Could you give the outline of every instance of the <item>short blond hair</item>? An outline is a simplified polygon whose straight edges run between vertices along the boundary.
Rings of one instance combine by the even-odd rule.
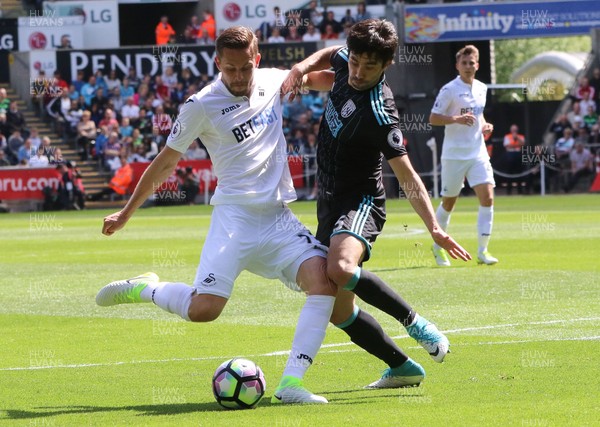
[[[456,61],[458,62],[460,57],[464,56],[465,55],[474,55],[477,62],[479,61],[479,50],[473,45],[467,45],[462,48],[456,53]]]

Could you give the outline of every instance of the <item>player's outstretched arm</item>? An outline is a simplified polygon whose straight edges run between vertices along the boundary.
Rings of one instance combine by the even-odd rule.
[[[123,209],[104,218],[102,234],[109,236],[124,227],[128,220],[133,214],[144,202],[171,174],[175,168],[181,156],[181,153],[172,149],[167,146],[161,151],[148,167],[142,176],[135,189],[133,194]]]
[[[322,49],[314,53],[307,58],[293,66],[288,75],[282,84],[281,89],[281,95],[284,96],[289,93],[290,94],[289,99],[293,100],[296,94],[298,94],[302,89],[302,87],[305,82],[303,76],[314,71],[328,70],[331,66],[330,58],[333,52],[340,48],[339,46],[334,46]]]
[[[467,261],[471,259],[471,255],[440,227],[437,221],[429,196],[421,179],[413,168],[407,155],[390,159],[389,163],[397,178],[406,196],[414,210],[419,215],[429,231],[435,243],[446,250],[452,258]]]
[[[303,87],[309,90],[321,91],[326,92],[330,91],[333,85],[335,77],[335,72],[328,70],[321,71],[312,72],[304,76],[304,80]]]

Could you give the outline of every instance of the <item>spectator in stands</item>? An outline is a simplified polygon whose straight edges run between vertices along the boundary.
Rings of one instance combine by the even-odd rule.
[[[96,83],[96,76],[90,76],[87,83],[84,84],[79,91],[81,96],[83,96],[85,102],[85,106],[89,108],[96,93],[98,87]]]
[[[140,132],[139,128],[133,128],[133,131],[131,137],[131,141],[132,147],[136,148],[140,145],[144,145],[143,142],[143,138]]]
[[[275,27],[272,29],[271,36],[266,40],[270,43],[285,43],[285,39],[282,35],[281,37],[280,27]]]
[[[7,95],[7,92],[5,88],[0,88],[0,112],[2,112],[6,113],[9,109],[10,105],[10,101]]]
[[[173,28],[169,23],[169,19],[167,15],[163,15],[160,19],[160,21],[157,25],[155,29],[156,43],[158,45],[164,45],[168,43],[170,37],[177,35]]]
[[[77,126],[83,114],[83,109],[82,109],[78,100],[71,100],[70,107],[65,116],[66,121],[68,125],[66,129],[68,138],[71,138],[77,135]]]
[[[99,192],[95,194],[87,196],[87,200],[94,201],[99,200],[105,196],[114,194],[125,195],[133,179],[133,170],[127,162],[127,158],[121,155],[120,160],[121,167],[117,170],[107,186]]]
[[[78,100],[80,97],[80,95],[76,88],[74,84],[71,84],[68,89],[67,93],[70,100]]]
[[[332,26],[333,33],[338,34],[343,31],[343,28],[339,21],[336,20],[334,16],[335,16],[333,11],[329,10],[319,25],[319,29],[321,34],[326,33],[326,28],[328,24]]]
[[[575,98],[579,100],[584,99],[586,94],[589,95],[589,99],[595,99],[595,91],[593,87],[589,85],[589,80],[587,76],[582,76],[580,79],[579,85],[576,87]]]
[[[48,157],[44,154],[44,148],[40,143],[40,145],[35,151],[35,155],[31,156],[29,160],[29,166],[33,168],[35,167],[36,168],[45,167],[49,166],[49,161]]]
[[[52,148],[52,153],[49,157],[47,153],[46,156],[49,158],[50,164],[58,164],[66,162],[63,156],[62,151],[59,147],[54,147],[56,148]]]
[[[63,35],[62,34],[60,41],[60,46],[57,48],[60,49],[73,49],[69,35],[65,35],[67,34]]]
[[[600,123],[595,123],[591,128],[589,138],[587,143],[590,144],[600,144]]]
[[[103,151],[104,163],[105,166],[109,164],[112,160],[119,157],[121,148],[121,142],[120,144],[118,133],[115,131],[109,131],[109,137]]]
[[[311,24],[317,26],[321,20],[323,15],[317,8],[317,1],[311,0],[306,8],[301,10],[300,17],[302,23],[308,27]]]
[[[158,155],[159,151],[159,145],[154,138],[147,137],[143,140],[147,147],[147,151],[146,155],[147,159],[152,160]]]
[[[257,38],[259,44],[262,43],[266,42],[267,37],[265,33],[262,28],[257,28],[255,31],[255,35]],[[199,43],[202,44],[204,43]]]
[[[54,76],[52,84],[54,88],[54,96],[59,96],[64,92],[68,92],[69,88],[69,84],[62,78],[61,74],[58,70],[54,72]]]
[[[6,112],[4,111],[0,111],[0,134],[7,138],[9,137],[11,133],[7,123],[7,119]]]
[[[597,104],[600,100],[600,67],[595,67],[592,72],[592,76],[589,81],[590,86],[594,89],[594,97],[592,98]]]
[[[91,113],[89,110],[85,110],[82,115],[81,119],[77,126],[77,145],[79,149],[79,153],[81,160],[85,161],[88,159],[89,151],[90,144],[95,140],[96,136],[96,126],[95,122],[91,118]]]
[[[41,138],[40,138],[38,129],[36,127],[32,127],[31,130],[29,137],[31,141],[32,147],[36,150],[41,144]]]
[[[17,154],[17,160],[19,164],[22,164],[23,160],[26,160],[28,163],[30,158],[36,151],[32,146],[31,140],[32,139],[29,138],[25,139],[24,144],[20,146],[18,151]]]
[[[357,4],[357,12],[355,16],[355,21],[357,22],[371,18],[371,14],[366,9],[366,4],[363,0]]]
[[[140,116],[140,107],[134,103],[134,97],[130,97],[126,99],[125,105],[121,108],[121,117],[130,119],[131,123],[137,126]]]
[[[150,91],[149,90],[149,86],[145,83],[141,83],[136,93],[134,94],[133,98],[134,104],[138,105],[141,109],[143,107],[149,95]]]
[[[7,157],[5,151],[5,150],[0,149],[0,167],[2,167],[11,166],[11,165],[10,161],[5,157]]]
[[[58,192],[58,207],[62,210],[79,210],[84,208],[85,195],[80,171],[72,162],[58,164],[56,168],[61,176]]]
[[[177,38],[177,43],[180,44],[195,44],[197,40],[196,34],[191,26],[187,25],[182,34],[180,34]]]
[[[587,114],[588,110],[591,107],[595,112],[597,108],[596,103],[593,99],[590,98],[591,94],[589,92],[584,94],[583,98],[580,102],[580,110],[582,115],[583,115]]]
[[[141,82],[141,81],[134,67],[130,67],[128,71],[128,73],[126,77],[127,78],[129,82],[129,86],[131,86],[134,90],[135,92],[139,86]],[[125,93],[123,90],[121,92]]]
[[[172,66],[169,66],[165,67],[164,72],[161,77],[162,79],[162,83],[170,89],[168,90],[172,90],[175,88],[178,81],[178,77]]]
[[[51,146],[51,141],[49,137],[45,135],[42,139],[41,146],[43,149],[43,154],[51,161],[54,157],[55,148]]]
[[[288,27],[288,33],[286,37],[285,38],[286,41],[291,42],[297,42],[302,41],[302,37],[299,32],[297,26],[293,25]]]
[[[128,77],[124,77],[120,88],[121,96],[125,99],[132,97],[135,93],[135,91],[134,87],[130,85],[130,80]]]
[[[76,75],[75,79],[72,82],[72,84],[75,88],[78,93],[80,93],[85,83],[86,83],[84,77],[84,72],[81,70],[79,70]]]
[[[94,107],[99,117],[104,117],[106,111],[109,107],[110,101],[108,97],[106,96],[105,91],[103,87],[98,87],[94,96],[91,101],[92,112]]]
[[[170,116],[164,112],[163,106],[157,106],[154,114],[152,118],[152,132],[157,138],[157,142],[161,142],[165,141],[171,130],[172,124],[172,120]]]
[[[178,105],[184,103],[187,97],[187,92],[182,81],[178,81],[175,87],[171,92],[171,101],[176,105]]]
[[[568,158],[570,152],[574,145],[573,130],[567,127],[564,131],[564,136],[556,141],[555,146],[555,153],[558,159]]]
[[[525,136],[519,133],[519,127],[514,123],[510,128],[510,132],[504,136],[503,145],[505,149],[505,162],[507,173],[516,175],[521,173],[523,168],[522,159],[522,149],[525,145]],[[516,183],[519,194],[521,194],[523,188],[518,184],[523,178],[515,178],[513,179],[509,178],[508,181],[507,193],[511,195],[513,183]]]
[[[127,117],[122,117],[121,122],[121,124],[119,128],[119,134],[121,138],[131,138],[133,133],[134,128],[133,127],[130,122],[130,119]]]
[[[203,20],[201,24],[201,28],[207,31],[209,38],[214,41],[216,37],[216,23],[211,11],[209,9],[205,9],[203,13]]]
[[[567,113],[567,117],[572,126],[575,126],[578,122],[580,126],[583,122],[583,115],[581,109],[581,105],[579,101],[573,102],[572,109]]]
[[[178,180],[178,187],[179,193],[183,195],[184,199],[182,202],[190,205],[194,204],[195,199],[199,191],[199,180],[197,176],[193,173],[193,168],[188,166],[184,169],[177,169],[176,173]]]
[[[94,156],[95,159],[99,160],[104,167],[104,150],[110,136],[110,132],[107,126],[102,126],[104,127],[99,128],[99,132],[96,138],[94,146],[95,150]]]
[[[343,27],[347,25],[348,25],[352,26],[355,22],[356,24],[356,19],[352,16],[352,12],[351,9],[346,9],[346,13],[345,14],[340,21],[340,23]]]
[[[142,144],[138,144],[135,148],[133,153],[128,159],[128,163],[140,162],[141,163],[147,163],[151,162],[146,158],[146,150],[144,145]]]
[[[587,113],[583,118],[583,122],[585,128],[590,129],[598,122],[598,115],[592,105],[588,105],[587,108]]]
[[[18,157],[19,149],[24,145],[24,140],[22,136],[20,131],[16,130],[12,132],[8,138],[8,143],[7,154],[12,165],[16,165],[18,162]]]
[[[190,23],[188,24],[192,29],[194,33],[194,37],[199,37],[201,33],[201,24],[197,15],[192,15],[190,19]]]
[[[339,35],[334,30],[332,25],[330,24],[329,24],[325,26],[325,30],[321,34],[321,39],[324,40],[335,40],[339,39]]]
[[[30,131],[27,129],[25,117],[21,111],[19,110],[17,101],[11,101],[9,105],[9,109],[6,114],[6,118],[9,129],[11,133],[18,129],[24,137],[28,137]]]
[[[214,45],[214,40],[211,39],[209,35],[208,31],[205,27],[200,30],[200,35],[196,38],[195,43],[199,45]]]
[[[567,128],[572,128],[571,124],[568,119],[566,114],[562,114],[557,117],[555,122],[551,126],[550,131],[554,133],[555,141],[563,137],[564,130]]]
[[[304,42],[319,41],[321,40],[321,35],[319,31],[315,26],[314,24],[310,23],[307,27],[305,34],[303,34],[302,39]]]
[[[120,86],[116,86],[118,87],[115,87],[110,95],[109,102],[111,109],[119,116],[122,108],[125,104],[125,98],[121,96],[121,91]]]
[[[594,157],[588,149],[584,147],[584,143],[577,142],[571,151],[569,156],[571,164],[571,175],[567,184],[564,189],[565,192],[570,192],[575,186],[581,177],[582,177],[594,174]]]
[[[119,123],[115,117],[113,110],[109,108],[107,108],[104,113],[103,119],[99,122],[98,126],[102,128],[102,127],[106,126],[110,132],[119,130]]]
[[[116,87],[120,87],[122,84],[121,80],[119,78],[115,69],[111,69],[108,76],[104,79],[109,93],[113,91]]]

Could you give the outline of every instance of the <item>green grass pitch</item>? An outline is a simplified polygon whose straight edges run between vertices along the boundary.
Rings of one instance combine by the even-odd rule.
[[[600,426],[599,394],[600,332],[600,197],[593,195],[539,197],[497,197],[491,252],[501,260],[493,267],[455,261],[450,269],[435,268],[428,234],[406,200],[388,203],[388,222],[366,267],[377,272],[424,316],[437,324],[449,336],[452,352],[443,364],[436,364],[387,314],[368,308],[400,346],[426,369],[427,376],[421,387],[396,390],[363,390],[363,386],[378,378],[385,365],[349,342],[345,334],[330,325],[324,345],[304,380],[309,389],[330,399],[329,406],[272,406],[269,400],[283,369],[303,297],[284,288],[281,283],[242,273],[227,308],[215,323],[189,324],[149,304],[97,308],[94,294],[108,282],[155,270],[164,280],[192,282],[209,221],[210,206],[141,209],[123,231],[110,238],[100,235],[103,211],[15,214],[0,217],[0,426],[352,426]],[[267,381],[267,396],[254,411],[226,411],[213,400],[210,384],[212,373],[221,362],[236,355],[252,359],[263,368]],[[476,256],[476,199],[461,198],[451,220],[449,232]],[[312,230],[316,229],[315,203],[297,202],[291,207]]]

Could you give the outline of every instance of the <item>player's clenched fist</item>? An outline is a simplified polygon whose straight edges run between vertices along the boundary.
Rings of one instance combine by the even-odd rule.
[[[122,211],[120,211],[107,216],[104,219],[102,233],[105,235],[109,236],[113,234],[117,231],[123,228],[127,222],[129,218],[122,213]]]

